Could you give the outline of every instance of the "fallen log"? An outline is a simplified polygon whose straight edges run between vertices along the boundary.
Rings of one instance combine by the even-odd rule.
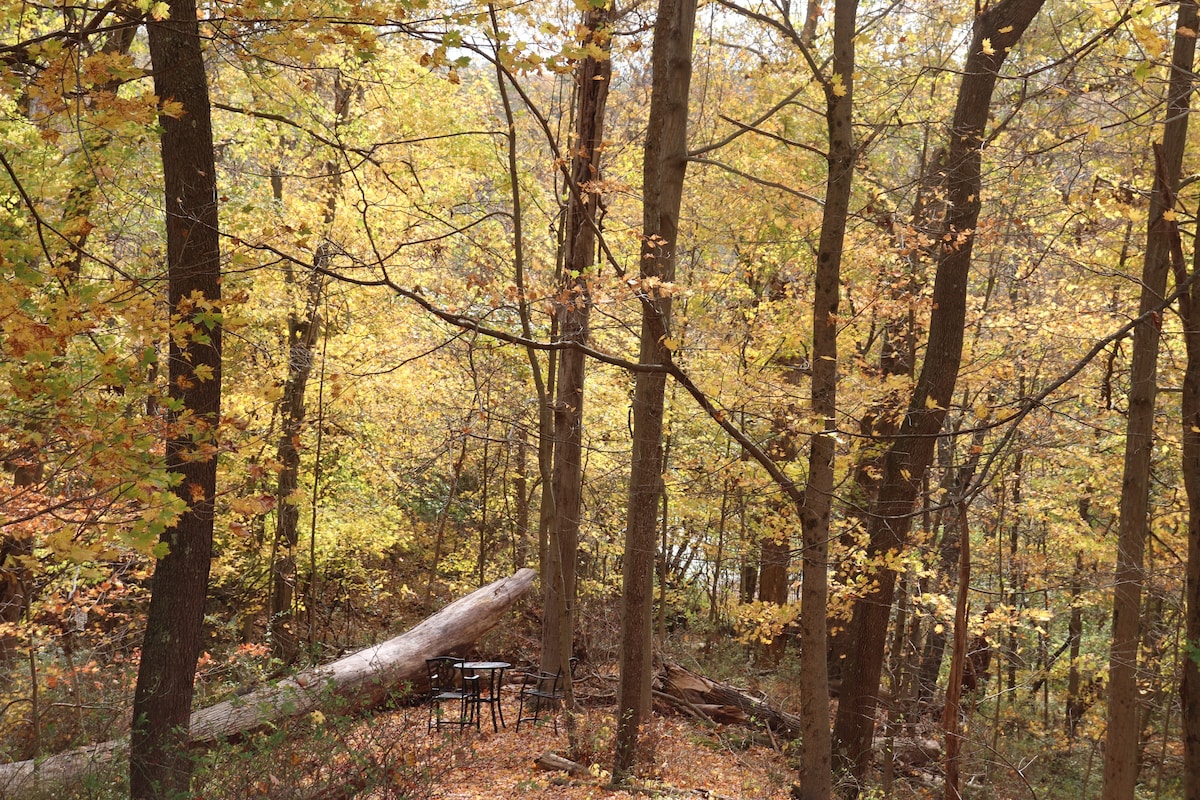
[[[587,767],[579,763],[558,755],[551,751],[545,751],[535,762],[535,767],[548,771],[561,771],[573,776],[582,777],[593,776]]]
[[[400,636],[325,665],[193,713],[189,724],[193,743],[205,744],[258,729],[265,725],[314,710],[331,697],[343,701],[339,711],[373,708],[390,695],[425,681],[425,658],[437,655],[466,651],[484,634],[496,626],[513,603],[530,589],[536,572],[523,569],[455,601]],[[128,739],[118,739],[35,760],[0,765],[0,797],[16,797],[20,791],[77,782],[128,752]]]
[[[774,707],[762,698],[755,697],[744,690],[716,681],[672,663],[666,663],[659,677],[660,691],[682,702],[690,713],[702,716],[714,722],[747,726],[762,725],[774,734],[790,740],[800,737],[800,720],[798,716]]]

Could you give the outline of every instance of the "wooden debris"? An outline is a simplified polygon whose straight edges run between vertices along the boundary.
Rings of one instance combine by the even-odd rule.
[[[535,766],[539,769],[550,771],[558,771],[565,772],[570,775],[580,777],[591,776],[590,770],[583,765],[549,751],[544,751],[535,762]]]
[[[666,663],[659,677],[659,692],[675,701],[674,705],[681,706],[684,713],[722,724],[735,724],[748,727],[763,726],[772,734],[791,741],[800,737],[800,717],[774,707],[764,699],[752,695],[745,690],[718,682],[673,663]]]

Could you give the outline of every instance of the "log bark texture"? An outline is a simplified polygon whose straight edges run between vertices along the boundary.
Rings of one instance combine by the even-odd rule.
[[[523,568],[510,577],[495,582],[457,600],[408,631],[381,644],[357,652],[342,659],[193,713],[190,728],[192,743],[204,744],[251,731],[264,725],[316,709],[333,696],[346,701],[346,710],[369,708],[425,678],[425,659],[435,655],[464,651],[499,623],[514,602],[530,590],[536,572]],[[128,753],[128,739],[120,739],[73,750],[43,759],[0,765],[0,798],[16,798],[33,789],[75,783]]]

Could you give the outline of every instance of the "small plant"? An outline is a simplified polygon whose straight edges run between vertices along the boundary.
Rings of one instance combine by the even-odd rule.
[[[615,728],[615,721],[610,713],[577,713],[574,745],[569,757],[576,762],[587,765],[596,764],[610,764],[612,757],[613,739]]]

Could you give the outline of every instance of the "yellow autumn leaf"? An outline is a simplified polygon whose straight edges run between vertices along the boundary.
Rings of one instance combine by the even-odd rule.
[[[847,89],[841,74],[835,74],[832,79],[831,84],[831,90],[834,95],[838,97],[845,97],[847,94]]]
[[[1174,222],[1177,220],[1177,216],[1173,209],[1166,209],[1162,215],[1162,219],[1169,222]]]
[[[167,2],[157,2],[152,6],[150,13],[154,20],[159,21],[166,19],[170,16],[170,10]]]
[[[990,38],[984,38],[982,41],[982,50],[983,54],[988,55],[992,55],[996,52],[991,43]]]

